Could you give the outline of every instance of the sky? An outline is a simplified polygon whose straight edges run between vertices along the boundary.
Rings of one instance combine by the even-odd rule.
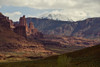
[[[77,21],[82,19],[94,17],[100,17],[100,0],[5,0],[7,1],[3,0],[0,0],[0,12],[1,12],[5,15],[10,17],[10,19],[12,19],[14,21],[18,21],[19,17],[23,16],[21,15],[26,15],[28,17],[38,17],[43,14],[48,13],[62,14],[67,16],[67,17],[72,19],[73,20]]]

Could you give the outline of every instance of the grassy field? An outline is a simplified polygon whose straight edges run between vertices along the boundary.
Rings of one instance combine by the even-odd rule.
[[[0,67],[100,67],[100,45],[98,45],[93,47],[92,47],[81,50],[74,52],[69,53],[61,55],[53,56],[46,58],[38,60],[29,61],[19,62],[14,62],[4,63],[0,63]]]

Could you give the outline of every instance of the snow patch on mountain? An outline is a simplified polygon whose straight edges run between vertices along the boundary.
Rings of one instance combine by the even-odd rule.
[[[62,13],[63,14],[55,12],[51,12],[49,13],[45,13],[41,15],[40,14],[40,18],[45,19],[49,19],[62,21],[74,21],[72,19],[67,17],[67,16]]]
[[[64,10],[53,10],[55,11],[45,12],[40,15],[39,14],[39,18],[46,19],[58,20],[65,21],[73,21],[71,22],[75,21],[73,22],[80,21],[81,21],[87,18],[89,18],[89,15],[84,11],[72,11],[70,12],[67,10],[68,11]]]

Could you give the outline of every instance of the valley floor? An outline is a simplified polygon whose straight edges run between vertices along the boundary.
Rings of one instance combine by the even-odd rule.
[[[12,62],[4,63],[0,63],[0,67],[100,67],[100,55],[99,57],[100,51],[100,45],[96,45],[98,46],[89,47],[91,48],[86,48],[82,50],[80,50],[73,52],[61,55],[53,56],[47,58],[36,60],[31,61],[17,62]]]

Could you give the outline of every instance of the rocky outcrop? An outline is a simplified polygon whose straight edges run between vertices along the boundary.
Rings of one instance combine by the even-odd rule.
[[[16,28],[15,26],[14,32],[22,36],[27,37],[26,33],[26,29],[25,26],[17,26]]]
[[[15,57],[20,58],[18,57],[24,58],[22,57],[26,58],[31,56],[32,57],[36,57],[40,56],[45,57],[43,55],[47,56],[48,55],[52,55],[53,53],[54,52],[45,49],[43,45],[39,42],[37,42],[37,40],[32,39],[32,41],[30,40],[28,40],[24,37],[27,35],[26,32],[26,27],[23,25],[18,24],[13,30],[10,28],[10,24],[9,20],[10,22],[9,18],[1,14],[0,15],[0,60],[3,59],[4,60],[8,58],[12,58],[12,56],[15,60]],[[24,36],[19,36],[19,35],[23,35]]]
[[[1,12],[0,14],[0,22],[2,25],[3,26],[8,28],[12,28],[10,29],[14,28],[13,23],[13,21],[9,19],[9,17],[4,16]],[[3,22],[3,23],[2,24],[2,22]]]
[[[19,24],[15,24],[15,30],[14,28],[15,33],[16,33],[25,37],[27,37],[27,35],[26,35],[28,31],[28,26],[26,21],[25,16],[21,17],[20,16]]]
[[[19,26],[25,26],[26,32],[29,32],[27,23],[25,18],[25,14],[23,17],[20,17],[19,24]]]
[[[15,28],[14,24],[12,20],[8,20],[8,21],[10,24],[10,28],[13,30]]]
[[[29,33],[30,33],[32,37],[37,38],[43,38],[43,34],[41,32],[37,32],[39,31],[34,27],[33,22],[30,22],[29,25]]]
[[[20,17],[19,24],[15,24],[15,28],[14,31],[18,34],[28,38],[39,38],[43,37],[43,34],[37,30],[34,26],[33,22],[30,22],[29,25],[29,27],[26,20],[25,15],[22,17]]]
[[[33,38],[39,38],[43,37],[43,34],[37,30],[34,26],[33,22],[30,22],[29,25],[29,27],[26,20],[25,15],[22,17],[20,17],[19,22],[19,23],[14,24],[12,20],[8,19],[10,18],[3,15],[2,14],[1,12],[0,15],[0,21],[2,25],[3,26],[4,26],[10,29],[16,33],[27,38],[29,37],[30,39],[30,37]],[[2,22],[3,22],[3,23],[2,24]]]
[[[5,22],[3,23],[4,25],[2,25],[7,27],[10,28],[12,31],[15,27],[13,21],[9,19],[10,18],[3,15],[2,13],[0,13],[0,22]],[[1,24],[3,24],[1,23]],[[5,24],[4,23],[5,23]]]
[[[33,22],[30,22],[29,25],[30,30],[36,29],[35,28]]]

